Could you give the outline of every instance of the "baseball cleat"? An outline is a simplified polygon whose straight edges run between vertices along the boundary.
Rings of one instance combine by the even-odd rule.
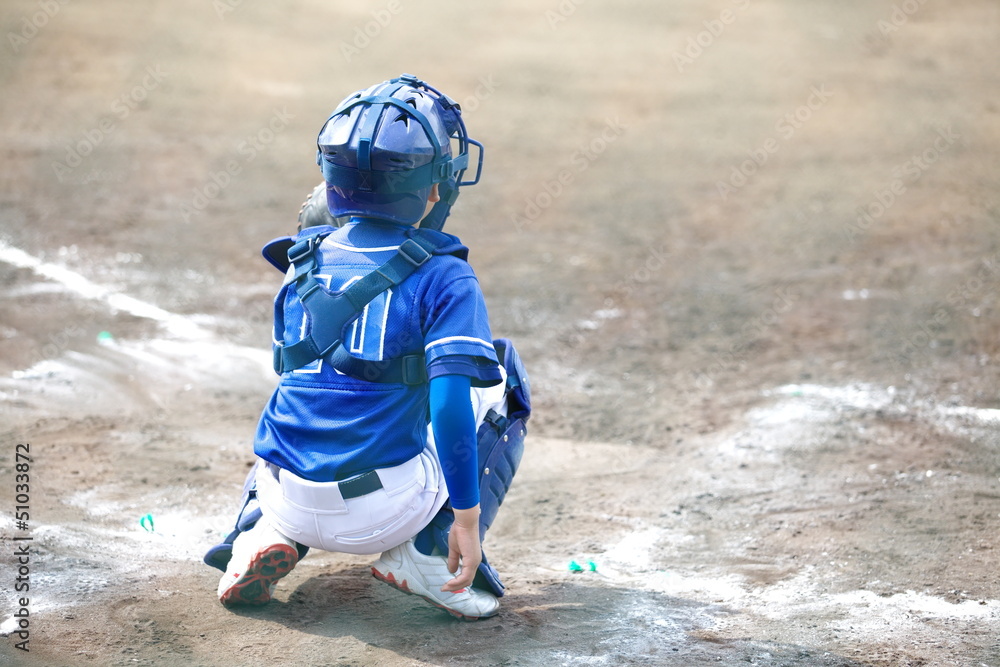
[[[493,616],[499,611],[499,600],[491,593],[470,587],[454,592],[445,592],[440,590],[445,583],[455,576],[448,571],[446,557],[439,555],[428,556],[418,552],[411,540],[382,553],[379,559],[372,565],[372,573],[374,577],[406,593],[417,595],[435,606],[445,610],[454,616],[466,620],[476,620]]]
[[[220,582],[218,590],[219,601],[225,606],[246,605],[261,605],[270,601],[276,582],[290,572],[298,561],[298,551],[295,542],[282,535],[262,519],[254,528],[239,535],[233,545],[232,557]]]

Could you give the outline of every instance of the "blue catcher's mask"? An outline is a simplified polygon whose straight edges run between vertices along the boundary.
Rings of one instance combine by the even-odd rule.
[[[420,223],[423,228],[441,229],[462,186],[476,184],[482,175],[483,145],[468,137],[459,105],[445,95],[412,75],[405,74],[354,94],[342,102],[324,124],[317,139],[317,160],[326,181],[328,206],[332,215],[374,217],[404,224]],[[478,165],[474,180],[464,181],[463,176],[469,167],[469,144],[479,147]],[[427,199],[434,184],[438,184],[440,199],[425,217]],[[452,155],[453,142],[458,154]]]

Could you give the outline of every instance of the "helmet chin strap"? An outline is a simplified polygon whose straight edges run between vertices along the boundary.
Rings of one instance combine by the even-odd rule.
[[[451,208],[458,196],[458,187],[455,177],[438,183],[439,199],[419,224],[419,228],[440,231],[450,213]]]
[[[479,150],[477,169],[474,180],[468,181],[461,180],[466,170],[460,171],[444,181],[438,182],[440,200],[432,208],[419,224],[419,228],[431,229],[437,231],[441,230],[459,194],[459,188],[463,185],[473,185],[478,183],[481,177],[483,160],[483,145],[465,135],[464,124],[461,124],[461,131],[458,138],[466,147],[465,152],[468,145],[475,145]]]

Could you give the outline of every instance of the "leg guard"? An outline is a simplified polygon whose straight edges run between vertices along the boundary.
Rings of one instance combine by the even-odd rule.
[[[480,535],[482,539],[494,521],[523,455],[527,421],[531,411],[528,377],[512,344],[507,339],[498,339],[493,343],[508,375],[506,391],[507,417],[491,410],[478,430],[478,457],[480,469]],[[430,555],[435,547],[443,554],[448,553],[448,535],[455,515],[447,504],[415,538],[415,547],[422,553]],[[496,570],[490,565],[485,552],[473,585],[493,592],[498,597],[502,596],[505,588]]]
[[[244,485],[240,512],[237,516],[234,528],[225,538],[223,542],[211,548],[206,554],[203,559],[206,564],[225,572],[232,555],[233,542],[240,533],[252,529],[262,515],[257,498],[256,483],[256,476],[258,471],[264,464],[263,460],[258,459],[247,475]],[[298,545],[299,559],[304,557],[308,551],[309,547]]]

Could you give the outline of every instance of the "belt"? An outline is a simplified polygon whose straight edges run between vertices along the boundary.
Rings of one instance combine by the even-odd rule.
[[[351,499],[363,496],[384,487],[376,471],[373,470],[343,481],[338,482],[338,487],[343,499]]]

